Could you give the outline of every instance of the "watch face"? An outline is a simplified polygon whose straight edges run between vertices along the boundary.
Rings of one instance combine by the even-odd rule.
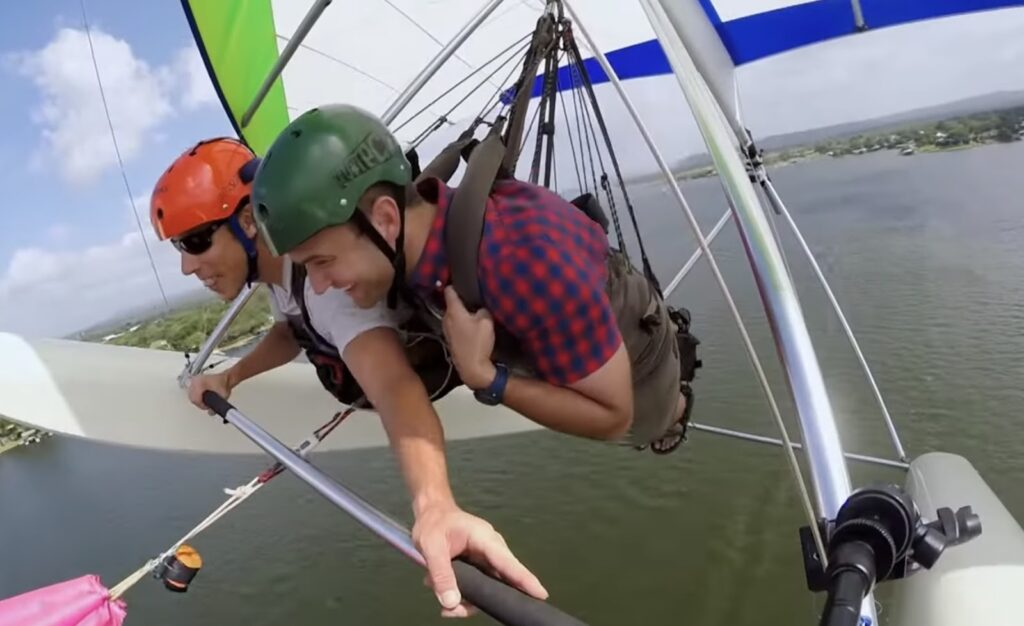
[[[478,401],[484,404],[488,405],[493,406],[497,404],[497,398],[495,398],[493,394],[489,393],[485,390],[474,390],[474,395]]]

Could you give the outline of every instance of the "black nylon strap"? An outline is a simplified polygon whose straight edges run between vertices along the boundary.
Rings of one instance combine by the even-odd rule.
[[[451,272],[452,284],[467,310],[473,313],[483,306],[477,274],[480,239],[482,234],[486,202],[507,150],[500,136],[502,124],[498,123],[492,128],[486,137],[471,153],[462,182],[456,190],[448,208],[445,231],[445,247]]]
[[[533,82],[541,61],[545,58],[549,49],[555,45],[555,21],[553,16],[546,14],[538,19],[530,50],[525,57],[522,71],[516,85],[516,96],[509,112],[508,134],[504,137],[508,154],[504,158],[504,166],[507,171],[514,172],[519,153],[521,140],[526,120],[526,116],[532,91]]]
[[[357,209],[353,212],[351,220],[356,223],[362,233],[371,240],[393,264],[396,259],[396,253],[372,224],[363,211]]]
[[[305,330],[320,344],[318,347],[323,350],[335,347],[317,332],[311,321],[304,295],[304,290],[306,274],[305,268],[300,264],[292,263],[291,290],[291,295],[298,305],[303,320],[305,325]],[[341,358],[336,349],[329,350]]]
[[[417,181],[433,178],[437,178],[446,183],[451,179],[458,167],[463,149],[473,141],[473,136],[475,128],[475,124],[465,131],[454,141],[449,144],[423,169],[421,174],[416,177]]]
[[[395,270],[394,277],[387,296],[387,306],[393,310],[397,305],[397,299],[405,284],[405,278],[406,262],[404,250],[405,210],[405,201],[404,190],[400,190],[397,202],[399,206],[399,214],[401,222],[398,236],[396,240],[397,251],[391,247],[362,211],[358,209],[353,213],[352,220],[359,228],[361,232],[371,240],[390,261]]]

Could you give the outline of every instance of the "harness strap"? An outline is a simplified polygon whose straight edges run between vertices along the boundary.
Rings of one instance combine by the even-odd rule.
[[[476,128],[475,124],[460,134],[457,139],[446,146],[422,171],[415,179],[418,181],[436,177],[446,183],[451,179],[458,167],[463,150],[474,140],[473,136]]]
[[[368,237],[388,259],[395,270],[393,279],[387,295],[387,304],[390,309],[395,309],[397,305],[397,299],[400,293],[407,295],[407,287],[405,283],[406,259],[404,248],[405,222],[405,201],[404,190],[400,190],[397,199],[400,221],[400,227],[396,242],[396,248],[391,247],[362,211],[358,209],[353,212],[352,219],[364,235]]]
[[[546,57],[550,48],[555,45],[556,24],[555,17],[547,12],[538,19],[532,38],[531,46],[524,60],[522,71],[515,85],[515,98],[509,112],[510,122],[505,140],[508,154],[504,155],[504,167],[509,171],[515,171],[515,165],[518,160],[522,135],[525,127],[527,110],[532,93],[533,82],[540,64]]]
[[[254,240],[248,237],[240,225],[237,211],[229,218],[228,223],[230,230],[242,246],[247,256],[247,284],[250,285],[258,279],[257,250]]]
[[[304,295],[304,289],[306,274],[305,268],[300,264],[296,263],[292,265],[291,295],[298,305],[306,330],[318,344],[319,348],[337,355],[337,351],[331,343],[318,333],[311,321]]]
[[[448,208],[445,233],[445,246],[448,256],[453,286],[469,312],[474,312],[483,306],[477,274],[479,246],[482,235],[486,203],[506,153],[506,147],[501,138],[502,121],[499,119],[486,136],[475,148],[469,158],[462,182],[455,191]]]

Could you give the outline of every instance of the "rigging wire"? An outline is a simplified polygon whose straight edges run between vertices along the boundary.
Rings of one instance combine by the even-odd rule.
[[[570,28],[567,28],[563,36],[566,40],[572,60],[577,66],[582,77],[588,98],[585,102],[589,105],[586,109],[588,122],[596,139],[596,134],[593,130],[593,117],[597,117],[597,122],[604,140],[605,147],[607,151],[631,222],[635,232],[645,275],[653,284],[660,296],[662,289],[650,263],[640,231],[634,209],[625,185],[610,135],[598,104],[589,76]],[[614,196],[599,148],[598,154],[602,169],[602,185],[606,191],[611,211],[616,214]]]
[[[372,81],[389,90],[395,94],[399,94],[399,89],[387,82],[365,71],[354,65],[316,48],[302,42],[299,47],[313,53],[342,66]],[[275,32],[275,37],[286,43],[290,42],[292,38]],[[292,111],[298,113],[302,111],[296,107],[288,106],[287,108]]]
[[[313,47],[305,43],[300,43],[299,47],[314,53],[343,66],[375,82],[397,94],[400,90],[387,82],[351,64],[323,51]],[[287,43],[292,39],[287,36],[275,33],[276,37]]]
[[[569,138],[569,142],[573,157],[573,161],[578,185],[580,193],[584,193],[584,183],[581,177],[574,139],[562,90],[558,89],[558,96],[561,103],[561,107],[565,121],[566,132]]]
[[[115,601],[148,574],[152,572],[182,545],[204,531],[254,494],[286,469],[280,462],[271,465],[244,485],[231,489],[223,489],[230,497],[164,552],[148,561],[109,590],[109,597]],[[350,415],[357,409],[353,405],[334,415],[331,419],[317,429],[304,441],[294,448],[304,459],[316,447]]]
[[[542,109],[542,107],[538,104],[535,111],[533,116],[526,128],[532,128],[535,124],[538,117]],[[530,137],[529,132],[525,133],[520,145],[518,152],[521,154]]]
[[[681,191],[678,182],[672,177],[670,169],[661,152],[603,52],[591,50],[608,76],[649,149],[668,180],[668,186],[677,199],[719,286],[738,328],[749,359],[764,392],[785,445],[784,454],[790,465],[809,524],[822,565],[827,568],[828,560],[814,508],[786,426],[759,357],[723,275],[693,212]],[[576,21],[585,39],[589,39],[586,29]],[[691,106],[691,111],[697,118],[697,111]]]
[[[590,172],[590,180],[588,182],[593,184],[593,193],[597,193],[596,167],[594,163],[593,154],[587,129],[582,122],[582,115],[580,109],[580,96],[578,88],[579,82],[579,77],[576,71],[574,64],[569,64],[569,68],[572,86],[571,89],[573,96],[574,113],[576,118],[577,129],[580,140],[580,151],[581,157],[584,153],[584,140],[586,140],[586,151],[589,158]],[[586,179],[588,160],[582,161],[584,177]]]
[[[509,63],[517,58],[518,54],[528,46],[530,42],[522,43],[530,35],[526,35],[508,46],[486,62],[468,74],[451,87],[440,94],[433,100],[396,127],[392,132],[397,133],[432,106],[451,93],[483,69],[514,48],[518,45],[520,49],[500,64],[482,81],[476,87],[472,89],[446,113],[440,116],[443,120],[478,90],[482,87],[485,82]]]
[[[492,95],[485,106],[481,110],[476,119],[483,119],[501,100],[500,95],[506,89],[500,88],[492,94]],[[512,67],[500,84],[505,85],[509,83],[518,66],[512,63]],[[505,110],[508,106],[508,102],[505,102],[499,112],[499,115],[504,113]]]
[[[818,552],[823,564],[828,562],[817,526],[813,508],[804,478],[791,445],[789,435],[774,396],[755,349],[729,290],[697,222],[676,184],[674,190],[695,233],[734,317],[757,376],[761,383],[785,444],[784,452],[790,463],[798,491],[807,514]],[[648,132],[619,83],[613,77],[612,81],[637,124],[640,131],[662,169],[668,172],[668,168]],[[569,66],[570,75],[574,78],[573,84],[581,83],[587,88],[589,79],[577,47]],[[589,104],[593,107],[605,138],[606,147],[614,164],[615,158],[609,137],[602,121],[596,100],[592,90],[587,90],[590,97]],[[595,133],[589,110],[583,107],[587,113],[590,133],[586,133],[592,168],[594,173],[592,148],[590,142],[590,134]],[[607,73],[612,73],[603,54],[594,53]],[[646,256],[644,254],[645,274],[657,284],[649,268]],[[618,229],[617,212],[612,206],[612,216],[616,221],[617,233],[621,243],[621,233]],[[635,227],[636,219],[626,195],[628,208]],[[616,165],[616,174],[619,178],[620,186],[624,184]],[[602,182],[607,181],[607,174],[602,172]],[[542,107],[538,106],[535,116],[540,113]],[[605,190],[610,193],[610,189],[606,185]],[[640,238],[639,228],[636,236]],[[599,148],[599,158],[602,161]],[[588,36],[584,31],[584,38]]]
[[[140,220],[131,188],[126,173],[110,114],[98,66],[88,18],[84,0],[80,0],[80,4],[83,22],[86,32],[90,50],[91,58],[104,110],[121,175],[128,197],[135,220],[163,301],[166,309],[170,311],[170,304],[158,272],[155,261]]]
[[[393,4],[392,0],[382,0],[389,6],[405,18],[409,22],[429,38],[436,44],[443,49],[446,45],[439,40],[428,30],[401,9]],[[452,56],[463,64],[468,68],[472,69],[473,65],[460,56],[457,52],[453,52]],[[500,89],[499,86],[489,83],[493,86]],[[484,82],[490,82],[489,80]]]

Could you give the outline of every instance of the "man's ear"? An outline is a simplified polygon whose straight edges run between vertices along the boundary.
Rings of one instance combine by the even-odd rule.
[[[401,225],[399,209],[396,202],[386,194],[382,194],[376,198],[370,208],[370,212],[369,217],[372,224],[391,245],[395,245]]]
[[[247,203],[239,212],[238,217],[239,224],[246,235],[251,238],[256,237],[258,230],[253,215],[252,205]]]

